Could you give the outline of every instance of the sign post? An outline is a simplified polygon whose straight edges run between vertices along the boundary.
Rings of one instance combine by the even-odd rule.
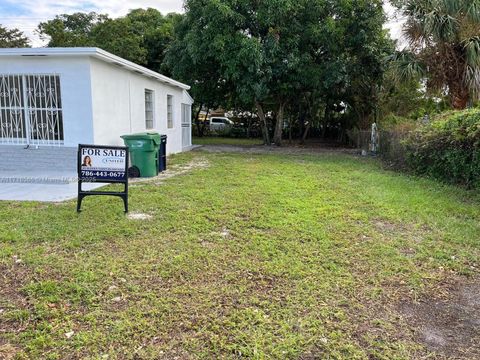
[[[96,195],[117,196],[123,198],[125,212],[128,212],[128,177],[127,173],[128,167],[128,147],[118,146],[84,145],[80,144],[78,148],[77,168],[78,176],[78,187],[77,212],[81,212],[81,204],[84,197],[89,196]],[[82,183],[117,183],[124,184],[124,191],[119,192],[109,191],[86,191],[82,190]]]

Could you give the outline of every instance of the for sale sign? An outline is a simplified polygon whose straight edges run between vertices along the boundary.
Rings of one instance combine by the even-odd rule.
[[[124,181],[127,177],[127,159],[128,153],[127,148],[123,147],[93,146],[94,145],[80,145],[79,150],[79,177],[86,182],[117,182]]]
[[[78,157],[77,161],[78,177],[78,187],[77,212],[81,211],[82,200],[88,196],[97,195],[116,196],[123,199],[125,212],[128,212],[128,178],[127,174],[128,166],[128,147],[112,146],[86,145],[80,144],[78,148]],[[123,191],[87,191],[82,189],[82,184],[85,182],[115,183],[124,185]]]

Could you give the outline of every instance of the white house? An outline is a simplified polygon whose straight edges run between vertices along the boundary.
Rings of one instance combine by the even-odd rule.
[[[120,135],[142,132],[152,131],[167,135],[167,153],[176,153],[191,148],[191,107],[193,100],[188,93],[189,86],[152,71],[98,48],[23,48],[21,49],[0,49],[0,145],[21,145],[75,147],[80,143],[91,144],[124,145]]]

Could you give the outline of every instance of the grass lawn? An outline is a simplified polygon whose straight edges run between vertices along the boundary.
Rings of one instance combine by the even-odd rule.
[[[244,146],[263,145],[263,140],[260,138],[249,138],[251,139],[243,138],[233,138],[223,137],[210,136],[206,137],[194,137],[191,142],[195,145],[229,145]]]
[[[375,161],[341,154],[301,155],[256,155],[192,152],[172,157],[173,166],[191,170],[160,182],[132,183],[130,195],[130,212],[152,216],[146,220],[129,219],[122,212],[121,199],[93,197],[85,198],[82,214],[76,215],[74,201],[59,204],[0,202],[0,358],[53,359],[216,359],[220,358],[277,359],[421,359],[431,355],[411,331],[399,308],[400,304],[440,293],[448,281],[478,276],[480,249],[480,195],[424,179],[418,179],[386,171]]]

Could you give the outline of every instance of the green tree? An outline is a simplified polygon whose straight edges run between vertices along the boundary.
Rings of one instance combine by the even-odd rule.
[[[443,91],[448,93],[452,106],[458,110],[466,107],[470,99],[478,99],[480,91],[480,6],[477,0],[398,0],[393,2],[401,9],[402,14],[406,16],[407,20],[404,27],[404,32],[410,44],[410,51],[404,51],[397,53],[393,60],[396,68],[397,78],[400,81],[414,77],[427,79],[427,88],[436,91]]]
[[[346,75],[345,92],[341,99],[347,106],[347,111],[354,112],[353,120],[342,127],[346,128],[356,125],[362,127],[369,126],[378,106],[380,88],[382,84],[387,66],[385,58],[394,51],[394,43],[383,28],[383,24],[386,20],[381,1],[371,1],[359,0],[339,7],[338,11],[342,20],[340,28],[343,32],[343,56]]]
[[[20,30],[16,29],[8,29],[0,25],[0,48],[18,48],[29,47],[29,41],[27,37]]]
[[[273,111],[276,119],[272,141],[281,145],[285,111],[300,108],[296,105],[307,93],[310,100],[304,104],[312,104],[312,109],[322,109],[315,102],[323,103],[327,97],[332,107],[354,94],[362,94],[366,88],[355,84],[377,83],[383,70],[379,61],[384,56],[385,34],[382,29],[384,19],[381,1],[363,1],[269,0],[260,2],[229,0],[186,0],[186,16],[177,29],[178,37],[170,48],[168,57],[174,75],[184,79],[189,78],[191,84],[205,84],[208,89],[220,89],[220,102],[228,100],[249,109],[254,105],[262,124],[265,141],[269,143],[269,133],[265,113]],[[302,112],[319,116],[320,110]],[[211,97],[215,98],[215,92],[210,92]],[[381,45],[380,51],[374,48]],[[360,100],[355,103],[358,108]]]
[[[143,45],[143,40],[142,35],[134,31],[132,25],[131,20],[127,17],[121,17],[123,18],[112,19],[108,19],[91,30],[90,37],[90,43],[94,46],[99,47],[116,55],[141,65],[147,65],[148,50]]]
[[[141,47],[146,50],[146,55],[145,66],[156,71],[160,71],[167,74],[171,71],[164,65],[164,58],[166,50],[174,38],[174,26],[183,19],[183,15],[175,13],[170,13],[164,16],[157,10],[151,8],[146,9],[135,9],[130,11],[125,18],[129,20],[130,24],[129,26],[134,34],[141,37]]]
[[[172,66],[173,74],[183,79],[189,78],[196,98],[200,97],[206,104],[234,102],[248,108],[255,104],[262,124],[265,141],[269,142],[265,112],[265,107],[269,106],[276,110],[277,124],[274,135],[274,141],[280,145],[285,105],[291,96],[295,83],[292,79],[300,68],[296,44],[299,33],[298,17],[292,16],[301,8],[298,2],[288,0],[255,2],[241,1],[190,0],[185,2],[186,16],[179,28],[179,37],[170,49],[169,62]]]
[[[161,68],[166,47],[173,39],[173,26],[183,16],[178,14],[170,14],[164,16],[154,8],[131,10],[126,16],[112,19],[105,15],[94,13],[79,13],[58,15],[52,20],[40,23],[37,30],[42,39],[48,40],[48,47],[72,47],[93,46],[98,47],[156,71],[166,70]]]
[[[73,47],[96,46],[94,39],[91,34],[93,29],[98,25],[103,23],[109,19],[107,15],[103,14],[98,14],[94,12],[87,13],[77,12],[78,13],[57,15],[54,19],[42,22],[38,25],[37,30],[42,40],[48,40],[47,47]]]
[[[200,111],[205,107],[208,109],[214,109],[221,106],[226,107],[229,101],[229,96],[232,92],[228,88],[229,84],[224,79],[219,58],[216,53],[211,52],[209,35],[207,33],[191,31],[191,18],[187,12],[187,16],[175,26],[175,40],[170,44],[166,53],[164,66],[168,68],[171,72],[173,77],[183,82],[191,85],[190,92],[195,100],[196,111],[195,120],[197,126],[198,136],[202,136],[205,129],[200,123],[199,118]]]

